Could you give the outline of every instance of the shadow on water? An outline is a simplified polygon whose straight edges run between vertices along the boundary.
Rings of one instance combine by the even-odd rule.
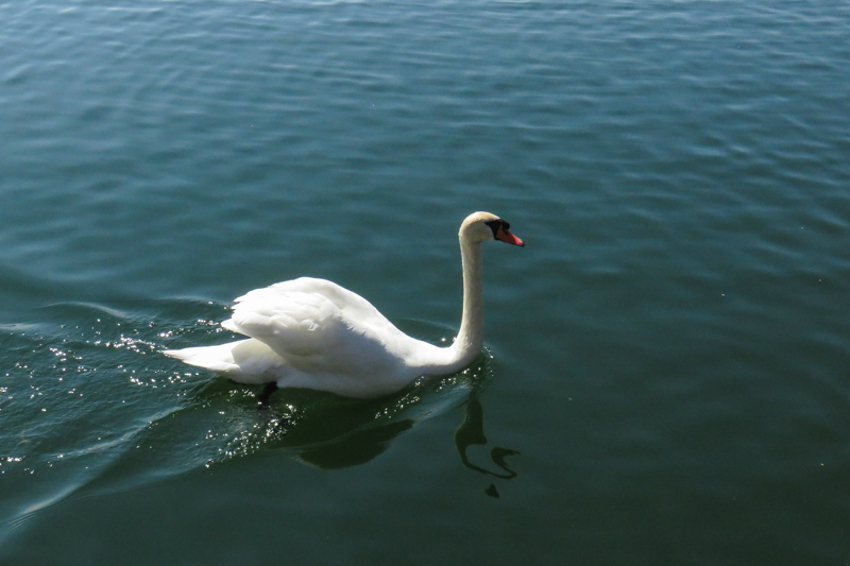
[[[490,454],[497,472],[471,462],[466,453],[470,446],[486,443],[479,393],[492,374],[490,354],[482,354],[469,368],[453,376],[421,379],[396,395],[374,400],[352,400],[321,392],[285,389],[272,394],[266,407],[258,405],[263,387],[242,385],[187,366],[161,355],[162,348],[218,343],[230,339],[217,323],[226,316],[227,306],[205,301],[173,300],[165,301],[115,301],[109,304],[59,303],[17,315],[17,322],[0,323],[0,347],[10,362],[0,385],[0,409],[4,424],[0,438],[0,540],[25,523],[28,518],[67,499],[119,492],[265,450],[283,450],[302,463],[324,469],[336,469],[365,464],[386,451],[396,439],[422,422],[463,407],[464,418],[454,437],[463,466],[495,478],[508,479],[515,476],[504,460],[517,452],[495,447]],[[406,322],[402,330],[438,344],[451,331],[428,323]],[[487,495],[499,496],[493,485]]]
[[[465,417],[453,436],[462,465],[477,472],[502,479],[511,479],[517,475],[505,461],[508,456],[520,454],[514,450],[496,447],[491,450],[492,461],[502,472],[494,472],[471,462],[466,452],[471,445],[485,445],[483,408],[478,398],[484,376],[489,375],[488,359],[482,355],[473,365],[457,375],[441,379],[421,380],[401,396],[374,400],[351,400],[324,393],[302,390],[278,390],[271,404],[259,403],[258,412],[267,418],[274,437],[265,447],[270,449],[281,448],[295,451],[296,460],[324,469],[336,469],[364,464],[387,450],[394,439],[412,428],[419,422],[450,411],[462,405]],[[487,494],[499,497],[493,485]]]
[[[484,434],[483,423],[483,407],[474,392],[465,404],[465,416],[464,420],[455,433],[454,440],[463,464],[467,467],[483,474],[502,479],[511,479],[517,476],[517,473],[510,469],[506,461],[507,456],[519,455],[519,451],[498,447],[491,448],[490,456],[493,462],[503,472],[494,472],[472,463],[467,456],[467,449],[472,445],[487,445],[487,440]],[[493,483],[484,491],[487,495],[499,498],[499,493]]]

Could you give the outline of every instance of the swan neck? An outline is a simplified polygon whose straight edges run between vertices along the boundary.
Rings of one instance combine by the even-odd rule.
[[[461,236],[460,241],[462,260],[463,282],[463,305],[461,326],[453,347],[461,365],[469,364],[483,347],[483,305],[482,256],[480,243],[467,241]]]

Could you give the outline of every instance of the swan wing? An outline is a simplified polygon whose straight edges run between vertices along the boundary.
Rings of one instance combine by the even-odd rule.
[[[308,372],[323,372],[358,371],[371,372],[393,370],[400,360],[396,354],[398,344],[409,339],[362,297],[329,281],[311,278],[301,278],[252,291],[237,299],[231,318],[222,324],[225,328],[248,336],[264,343],[293,366]]]

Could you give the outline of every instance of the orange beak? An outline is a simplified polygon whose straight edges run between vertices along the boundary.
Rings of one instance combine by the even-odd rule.
[[[515,236],[508,230],[500,226],[497,231],[495,237],[496,239],[510,244],[519,246],[524,247],[523,241]]]

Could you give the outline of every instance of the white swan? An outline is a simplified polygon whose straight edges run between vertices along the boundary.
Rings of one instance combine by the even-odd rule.
[[[451,346],[443,348],[412,338],[398,329],[364,298],[327,280],[303,277],[252,291],[236,299],[231,318],[221,324],[224,328],[250,337],[245,340],[220,345],[163,351],[165,355],[179,359],[189,364],[211,370],[240,383],[276,383],[278,387],[295,387],[329,391],[346,397],[365,398],[378,397],[396,392],[421,375],[449,375],[467,366],[483,348],[482,265],[480,243],[494,239],[520,246],[524,243],[509,231],[509,223],[490,213],[477,211],[466,218],[459,231],[463,273],[463,309],[461,326],[457,337]]]

